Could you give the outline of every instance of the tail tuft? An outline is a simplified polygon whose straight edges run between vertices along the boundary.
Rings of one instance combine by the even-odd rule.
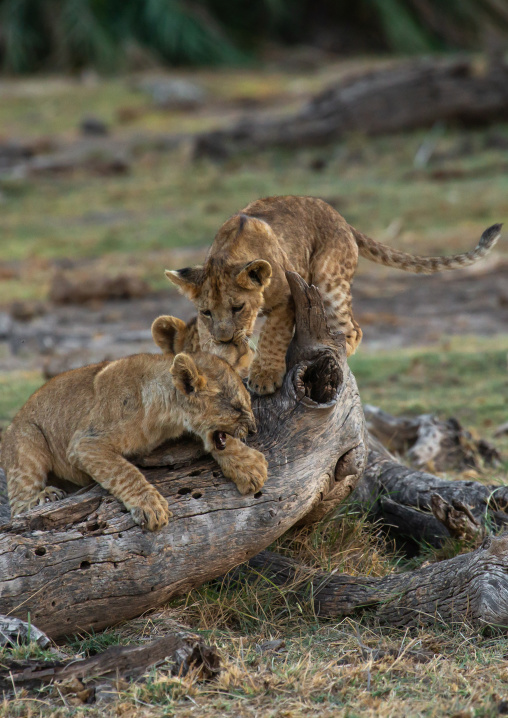
[[[501,230],[503,226],[503,223],[498,223],[491,226],[484,231],[480,239],[479,243],[479,247],[485,250],[489,249],[495,245],[500,236]]]

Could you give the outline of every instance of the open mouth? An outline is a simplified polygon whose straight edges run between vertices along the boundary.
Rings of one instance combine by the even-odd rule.
[[[213,441],[215,446],[217,450],[224,450],[226,447],[226,442],[227,434],[222,431],[215,431],[213,435]]]

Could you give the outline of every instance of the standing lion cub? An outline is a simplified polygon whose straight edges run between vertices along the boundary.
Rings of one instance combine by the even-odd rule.
[[[430,273],[470,265],[486,255],[499,238],[501,225],[494,225],[484,232],[477,247],[466,253],[448,257],[419,257],[395,250],[367,237],[349,225],[339,213],[324,201],[313,197],[282,196],[256,200],[225,222],[217,233],[204,265],[165,273],[198,308],[198,329],[201,346],[223,357],[232,343],[238,344],[251,336],[258,312],[267,316],[257,347],[257,353],[250,367],[249,387],[258,394],[269,394],[281,386],[285,370],[285,355],[294,330],[294,308],[284,270],[296,271],[309,284],[316,284],[321,291],[330,329],[343,331],[346,336],[348,355],[354,354],[363,334],[352,313],[351,286],[359,254],[375,262],[416,273]]]
[[[155,530],[165,525],[171,515],[166,500],[127,459],[136,455],[145,454],[167,439],[176,439],[188,430],[202,439],[206,450],[210,452],[228,478],[232,479],[242,494],[258,490],[267,478],[267,463],[263,455],[239,441],[255,430],[255,420],[251,408],[249,395],[238,375],[226,361],[209,353],[194,354],[141,354],[88,366],[58,375],[36,392],[19,411],[3,436],[1,459],[7,478],[9,500],[13,517],[39,504],[62,498],[64,492],[46,485],[50,473],[81,486],[96,481],[122,502],[139,525]]]

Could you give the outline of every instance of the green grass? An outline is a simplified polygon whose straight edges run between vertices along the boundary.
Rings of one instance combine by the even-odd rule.
[[[360,351],[348,361],[358,383],[363,402],[377,405],[393,413],[406,413],[412,415],[431,412],[436,413],[443,417],[454,416],[467,425],[472,425],[480,431],[487,431],[506,421],[508,388],[507,358],[508,338],[479,340],[468,336],[455,338],[449,350],[415,349],[369,353]]]
[[[419,253],[451,253],[472,247],[485,227],[508,216],[508,149],[491,148],[491,130],[465,133],[448,126],[438,138],[435,153],[426,169],[414,170],[414,157],[427,134],[424,130],[403,136],[368,139],[355,134],[327,148],[267,151],[233,158],[223,163],[192,162],[187,146],[161,153],[149,148],[153,132],[191,131],[221,122],[220,109],[195,114],[153,111],[145,98],[122,81],[102,81],[91,87],[72,83],[45,80],[48,92],[43,96],[28,85],[0,105],[0,124],[14,136],[35,135],[33,139],[46,135],[58,137],[66,145],[76,141],[78,120],[85,114],[97,114],[110,122],[114,138],[127,138],[141,132],[147,139],[133,158],[130,173],[118,176],[95,176],[84,170],[63,177],[0,178],[0,235],[2,239],[1,262],[17,263],[18,277],[0,282],[0,304],[19,298],[45,298],[54,261],[66,257],[99,261],[110,269],[128,263],[139,268],[154,287],[166,286],[162,271],[175,247],[208,247],[220,223],[254,198],[274,194],[307,194],[325,197],[354,225],[381,239],[394,221],[400,225],[400,235],[387,241],[395,247]],[[229,103],[235,95],[263,98],[287,92],[286,106],[295,105],[291,93],[295,80],[281,74],[249,75],[243,84],[240,76],[232,72],[216,77],[204,74],[204,82],[219,103]],[[127,106],[144,112],[127,127],[117,120],[118,111]],[[447,180],[435,178],[436,168],[456,172]],[[495,136],[508,138],[508,126],[499,125]],[[313,83],[320,87],[328,76],[324,71]],[[325,160],[324,168],[315,170],[315,160]],[[302,78],[303,88],[310,89],[310,78]],[[507,253],[506,242],[500,242],[499,251]]]
[[[204,162],[191,164],[176,152],[158,156],[149,163],[135,165],[130,175],[108,178],[80,175],[57,179],[9,181],[3,184],[3,203],[0,224],[3,239],[2,260],[25,260],[34,258],[87,257],[125,252],[140,257],[147,251],[168,249],[174,247],[208,245],[221,221],[256,197],[277,194],[309,194],[323,197],[333,202],[352,224],[379,235],[396,218],[402,222],[403,237],[396,241],[408,249],[418,248],[423,242],[430,243],[430,250],[452,251],[459,246],[468,247],[472,238],[477,239],[487,224],[504,219],[508,214],[508,175],[504,174],[494,179],[468,177],[457,186],[456,181],[438,183],[424,176],[409,182],[405,176],[411,157],[418,148],[419,139],[412,137],[398,153],[395,140],[373,142],[365,161],[372,165],[367,174],[364,165],[348,164],[347,148],[332,148],[327,168],[321,172],[309,172],[309,164],[317,152],[284,153],[278,151],[222,166]],[[443,237],[452,242],[450,248],[443,247]]]
[[[361,350],[348,361],[355,375],[363,402],[375,405],[395,415],[414,415],[433,412],[443,419],[454,417],[479,437],[491,439],[495,429],[507,420],[508,374],[507,368],[508,348],[508,337],[484,338],[463,336],[453,338],[446,348],[430,349],[409,349],[371,354]],[[487,474],[503,481],[503,471],[508,471],[508,437],[500,437],[494,441],[504,455],[503,470],[499,471],[491,471]]]
[[[40,387],[44,381],[40,371],[19,371],[6,374],[0,374],[0,427],[5,426],[11,421],[15,414],[36,389]]]

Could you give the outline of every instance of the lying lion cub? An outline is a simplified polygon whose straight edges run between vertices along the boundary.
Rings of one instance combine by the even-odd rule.
[[[174,357],[170,355],[141,354],[88,366],[60,374],[48,382],[31,397],[18,413],[4,435],[2,443],[2,464],[6,473],[10,506],[13,517],[39,504],[63,498],[62,490],[46,486],[49,472],[83,487],[95,480],[124,504],[139,525],[155,531],[165,525],[171,515],[166,500],[125,457],[146,454],[165,440],[176,438],[189,431],[200,437],[227,477],[232,479],[242,494],[257,490],[266,482],[267,463],[263,455],[239,441],[256,428],[249,395],[237,373],[222,358],[201,352],[191,356],[183,352]]]
[[[173,316],[162,315],[153,322],[151,330],[154,341],[165,354],[171,354],[175,355],[181,352],[193,354],[201,350],[197,324],[197,317],[192,318],[187,324],[182,320]],[[250,347],[246,337],[238,343],[229,342],[221,356],[235,369],[242,379],[247,378],[250,366],[254,353]],[[203,350],[210,350],[205,346]]]

